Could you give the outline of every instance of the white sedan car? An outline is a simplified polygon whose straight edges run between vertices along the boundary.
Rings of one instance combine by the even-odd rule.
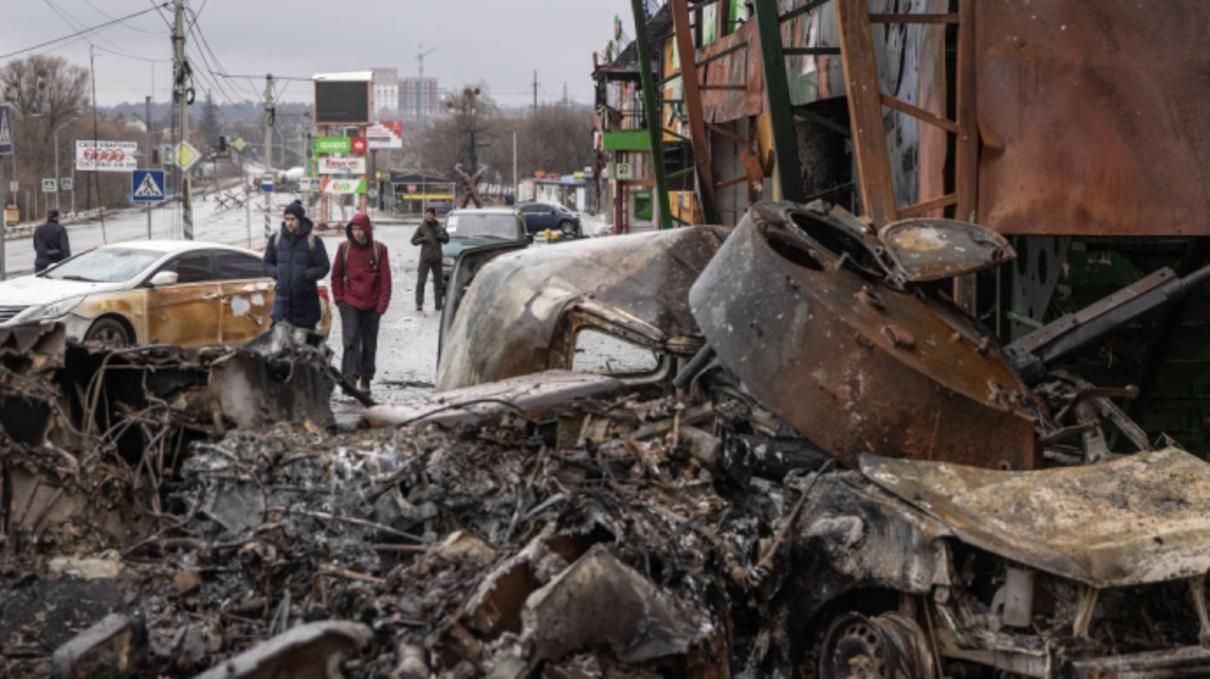
[[[117,345],[168,344],[189,347],[243,344],[269,329],[275,282],[266,276],[260,254],[243,248],[196,241],[133,241],[108,245],[78,254],[43,272],[0,283],[0,328],[36,322],[64,322],[69,337]],[[331,318],[327,288],[320,283],[323,316],[318,330],[326,336]]]

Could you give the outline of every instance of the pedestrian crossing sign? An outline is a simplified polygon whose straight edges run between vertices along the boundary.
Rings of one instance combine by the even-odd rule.
[[[0,104],[0,155],[7,155],[12,153],[14,147],[12,129],[12,107],[8,104]]]
[[[165,200],[164,181],[165,174],[163,170],[133,170],[132,175],[132,200],[137,203],[144,202],[161,202]]]

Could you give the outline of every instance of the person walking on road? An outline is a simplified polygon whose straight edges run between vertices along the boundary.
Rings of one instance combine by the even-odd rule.
[[[374,240],[372,222],[366,213],[358,212],[346,227],[347,240],[338,246],[332,268],[331,288],[335,302],[340,311],[343,343],[342,374],[351,383],[357,383],[361,390],[368,393],[376,368],[376,356],[380,319],[389,305],[392,289],[388,252],[385,244]]]
[[[285,322],[297,327],[313,331],[322,316],[317,283],[328,274],[330,263],[323,241],[312,233],[313,225],[300,201],[296,201],[285,208],[285,216],[280,232],[273,234],[266,245],[264,259],[266,273],[276,281],[275,294],[271,317],[274,322]]]
[[[33,238],[35,253],[34,272],[38,273],[46,269],[51,265],[67,259],[71,255],[69,239],[66,228],[59,223],[60,213],[58,209],[51,209],[47,215],[47,221],[36,228]]]
[[[421,246],[418,270],[418,278],[415,292],[416,310],[422,312],[426,280],[431,270],[434,281],[435,310],[441,310],[445,291],[441,264],[442,244],[449,242],[449,236],[444,227],[438,222],[435,209],[430,207],[425,210],[425,217],[411,239],[412,244]]]

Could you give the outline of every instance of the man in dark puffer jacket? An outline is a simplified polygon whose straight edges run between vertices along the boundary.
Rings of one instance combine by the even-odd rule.
[[[328,274],[330,263],[323,241],[312,233],[313,225],[300,201],[296,201],[286,208],[281,231],[270,238],[264,253],[266,273],[276,281],[274,301],[271,316],[275,322],[284,321],[297,327],[313,331],[322,316],[317,284]]]

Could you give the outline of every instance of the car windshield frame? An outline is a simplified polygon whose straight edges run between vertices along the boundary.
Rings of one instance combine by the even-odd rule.
[[[107,247],[88,250],[66,260],[54,267],[38,274],[39,277],[56,280],[97,283],[119,283],[134,280],[143,274],[164,256],[164,252],[136,247]]]
[[[494,238],[511,241],[521,239],[520,230],[516,216],[511,213],[487,213],[465,212],[452,214],[447,219],[446,230],[452,238]],[[494,224],[492,229],[474,229],[485,224]]]

